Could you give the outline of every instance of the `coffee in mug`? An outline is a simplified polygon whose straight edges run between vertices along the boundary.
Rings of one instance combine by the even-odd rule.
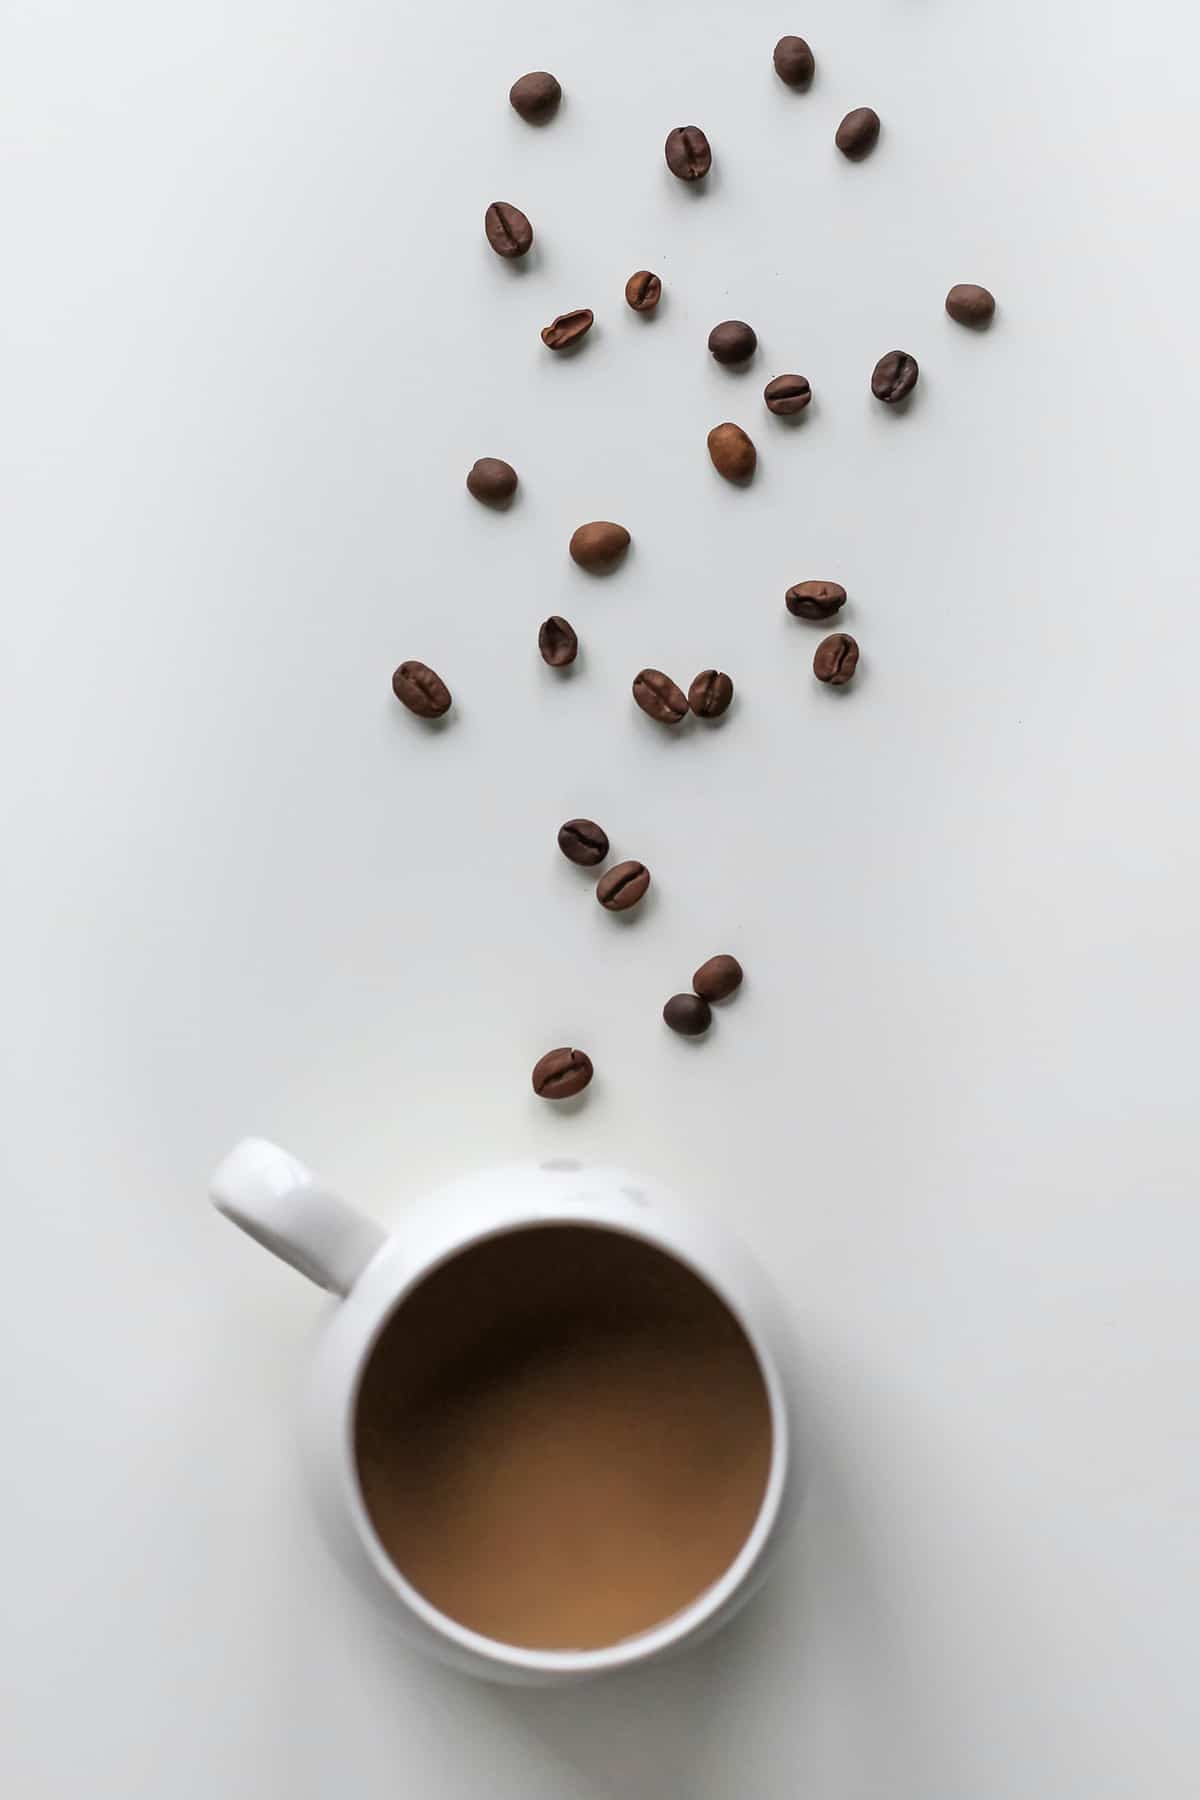
[[[405,1296],[384,1324],[362,1373],[354,1416],[355,1462],[366,1511],[379,1542],[403,1578],[443,1615],[493,1641],[538,1650],[591,1650],[620,1643],[682,1612],[726,1572],[749,1537],[764,1500],[772,1458],[771,1412],[761,1367],[742,1327],[710,1286],[676,1258],[641,1238],[588,1225],[533,1225],[486,1238],[447,1259]]]

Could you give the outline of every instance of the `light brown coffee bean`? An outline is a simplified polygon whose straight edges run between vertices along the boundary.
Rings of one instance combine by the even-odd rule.
[[[494,202],[485,211],[485,234],[490,245],[496,254],[506,259],[514,259],[525,255],[532,246],[533,238],[532,226],[524,213],[507,202]]]
[[[726,421],[709,431],[707,441],[710,457],[719,474],[731,482],[742,483],[748,482],[756,470],[757,454],[753,442],[741,427]]]
[[[957,284],[948,291],[945,302],[945,310],[952,319],[961,324],[978,327],[988,324],[994,315],[996,302],[989,290],[976,284]]]
[[[650,874],[642,863],[631,860],[616,865],[600,877],[595,890],[597,900],[607,911],[626,911],[641,901],[650,885]]]
[[[713,669],[704,670],[694,678],[688,690],[688,701],[691,711],[698,717],[714,719],[723,715],[731,704],[734,692],[732,680],[726,673]]]
[[[813,658],[813,672],[819,681],[836,687],[846,685],[853,677],[859,661],[859,646],[854,638],[844,633],[838,633],[825,638],[818,646]]]
[[[590,330],[594,322],[594,315],[590,308],[580,308],[558,316],[541,331],[542,342],[549,348],[556,351],[569,348],[578,343]]]
[[[570,539],[569,554],[578,565],[589,571],[598,572],[612,567],[623,556],[631,541],[628,529],[609,521],[594,521],[578,527]]]
[[[646,270],[640,270],[631,276],[625,286],[625,297],[628,304],[635,311],[645,313],[654,310],[660,302],[662,291],[662,284],[658,275]]]
[[[435,719],[445,715],[452,703],[452,697],[444,681],[429,667],[420,661],[410,660],[402,663],[393,673],[392,684],[394,695],[413,713],[424,718]]]
[[[635,678],[632,685],[633,696],[640,708],[656,721],[665,724],[676,725],[688,714],[688,700],[677,684],[662,671],[649,668],[642,670]]]
[[[727,954],[719,954],[710,958],[695,971],[692,983],[695,992],[707,1001],[718,1002],[728,997],[739,987],[743,979],[743,970],[736,958]]]
[[[550,1100],[571,1098],[585,1089],[593,1078],[593,1065],[586,1053],[575,1048],[563,1047],[546,1052],[535,1064],[532,1073],[532,1086],[537,1096]]]

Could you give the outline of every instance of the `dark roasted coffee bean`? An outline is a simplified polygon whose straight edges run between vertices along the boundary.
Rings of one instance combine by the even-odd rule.
[[[786,416],[801,412],[809,405],[812,395],[811,385],[805,377],[794,374],[785,374],[772,379],[764,388],[764,400],[767,407],[773,414]]]
[[[439,718],[449,710],[452,702],[450,693],[446,685],[434,671],[422,662],[410,659],[402,663],[393,674],[392,683],[394,695],[413,713],[426,718]]]
[[[517,472],[506,462],[498,458],[486,457],[477,460],[467,475],[466,484],[471,495],[481,502],[492,505],[502,505],[511,498],[518,485]]]
[[[754,475],[757,459],[755,446],[745,431],[735,424],[726,421],[709,431],[707,441],[710,457],[717,471],[729,481],[745,483]]]
[[[708,1001],[694,993],[681,993],[675,995],[664,1005],[662,1016],[667,1026],[679,1034],[691,1037],[703,1034],[711,1026],[712,1014]]]
[[[572,535],[569,546],[569,554],[578,565],[590,571],[602,571],[612,566],[624,554],[630,542],[630,534],[623,526],[607,521],[595,521],[580,526]]]
[[[543,622],[538,632],[538,647],[543,660],[553,668],[563,668],[574,662],[578,652],[578,638],[574,629],[565,618],[554,614]]]
[[[948,292],[945,302],[945,310],[953,320],[965,325],[978,326],[986,325],[991,319],[995,311],[995,298],[987,288],[973,284],[955,284]]]
[[[709,1002],[717,1002],[725,999],[739,987],[743,979],[743,971],[739,962],[732,955],[719,954],[710,958],[697,969],[693,977],[693,987],[696,993]]]
[[[875,366],[871,379],[871,390],[875,397],[886,404],[893,404],[906,398],[914,390],[919,374],[919,366],[915,358],[903,351],[891,351],[882,356]]]
[[[562,1047],[547,1052],[535,1064],[532,1073],[532,1086],[537,1096],[552,1100],[571,1098],[585,1089],[593,1078],[593,1064],[585,1052],[574,1048]]]
[[[609,839],[603,829],[593,821],[585,819],[573,819],[564,823],[560,828],[557,835],[558,846],[568,860],[580,866],[594,866],[604,861],[609,854]]]
[[[844,604],[847,597],[846,590],[840,584],[825,581],[809,580],[794,585],[787,590],[785,600],[788,611],[795,616],[811,620],[824,620],[836,614]]]
[[[855,639],[847,634],[838,633],[825,638],[817,647],[813,661],[813,671],[819,681],[834,686],[846,685],[854,675],[859,659],[859,647]]]
[[[558,316],[549,325],[542,329],[541,335],[543,343],[552,350],[566,349],[579,342],[590,330],[594,321],[593,312],[587,308],[580,308]]]
[[[662,284],[658,275],[646,270],[636,271],[625,284],[625,297],[629,307],[638,312],[650,312],[656,308],[660,300],[662,292]]]
[[[557,110],[562,94],[561,86],[553,75],[545,71],[534,71],[521,76],[510,89],[509,100],[514,109],[526,122],[543,123],[550,119]]]
[[[867,155],[874,147],[880,133],[880,120],[878,114],[870,107],[861,107],[848,112],[841,122],[835,135],[835,142],[840,151],[850,160],[859,160]]]
[[[527,216],[517,208],[506,202],[494,202],[485,211],[485,233],[490,246],[500,256],[508,260],[526,255],[533,242],[533,231]]]
[[[757,347],[757,337],[752,327],[742,320],[728,320],[720,323],[713,328],[708,337],[708,348],[716,361],[725,365],[740,363],[750,359]]]
[[[806,88],[811,82],[815,66],[813,54],[804,38],[788,34],[778,41],[773,54],[774,67],[778,75],[787,85],[799,89]]]
[[[681,126],[673,129],[668,135],[665,145],[665,155],[668,168],[680,180],[691,182],[704,178],[710,170],[712,158],[710,145],[703,131],[694,126]]]
[[[650,884],[649,871],[639,862],[630,860],[615,865],[599,878],[596,888],[596,898],[605,909],[612,911],[627,910],[642,900]]]
[[[688,690],[688,701],[691,711],[699,717],[711,719],[722,716],[727,710],[732,701],[734,690],[732,680],[727,674],[713,669],[703,671],[695,677]]]
[[[632,685],[633,696],[641,709],[658,722],[671,725],[678,724],[688,713],[688,700],[677,684],[661,671],[653,669],[643,669],[635,678]]]

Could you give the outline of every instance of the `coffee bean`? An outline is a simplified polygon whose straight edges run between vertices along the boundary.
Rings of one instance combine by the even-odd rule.
[[[624,911],[634,906],[642,900],[650,884],[649,871],[639,862],[630,860],[616,865],[599,878],[596,888],[596,898],[603,907],[611,911]]]
[[[665,155],[668,168],[680,180],[691,182],[705,178],[710,170],[712,159],[711,149],[705,133],[696,126],[675,127],[668,135],[665,145]]]
[[[632,685],[633,696],[641,709],[658,722],[671,725],[678,724],[688,713],[688,700],[677,684],[661,671],[653,669],[643,669],[635,678]]]
[[[693,977],[693,987],[696,993],[709,1002],[723,1001],[739,987],[743,979],[743,971],[739,962],[732,955],[719,954],[710,958],[697,969]]]
[[[609,854],[609,839],[602,827],[589,819],[573,819],[564,823],[560,828],[557,835],[558,846],[568,860],[580,866],[594,866],[604,861]]]
[[[449,710],[452,701],[450,692],[439,676],[423,662],[408,659],[393,672],[392,683],[394,694],[408,709],[419,716],[432,719],[441,717]]]
[[[543,343],[552,350],[566,349],[580,341],[590,330],[594,321],[593,311],[587,308],[580,308],[556,317],[541,333]]]
[[[803,38],[787,34],[778,41],[773,54],[774,67],[780,79],[793,88],[802,89],[809,85],[813,77],[815,65],[813,54],[808,44]]]
[[[764,400],[767,407],[773,414],[786,416],[801,412],[809,405],[812,395],[811,385],[805,377],[794,374],[784,374],[769,381],[764,390]]]
[[[740,320],[727,320],[714,327],[708,336],[708,348],[716,361],[724,365],[740,363],[750,359],[757,347],[757,337],[752,327]]]
[[[638,312],[650,312],[656,308],[660,300],[662,292],[662,283],[658,275],[646,270],[636,271],[625,284],[625,297],[629,307]]]
[[[590,571],[602,571],[612,566],[625,552],[630,542],[630,534],[623,526],[607,521],[595,521],[580,526],[571,536],[568,553],[578,565]]]
[[[510,102],[516,112],[527,122],[540,124],[550,119],[557,110],[562,94],[560,83],[553,75],[545,71],[535,71],[523,75],[512,86],[509,92]]]
[[[731,678],[724,673],[711,668],[696,675],[688,690],[688,701],[691,711],[698,717],[713,719],[722,716],[727,710],[732,701],[734,690]]]
[[[582,1051],[574,1048],[562,1047],[547,1052],[535,1064],[532,1073],[532,1086],[537,1096],[550,1100],[567,1099],[583,1091],[592,1080],[594,1071],[590,1058]]]
[[[662,1015],[665,1023],[674,1031],[684,1036],[695,1036],[703,1034],[711,1025],[712,1015],[708,1001],[694,993],[681,993],[675,995],[665,1004]]]
[[[477,460],[468,474],[466,484],[471,495],[480,501],[493,506],[502,505],[511,498],[518,485],[517,472],[506,462],[498,458],[486,457]]]
[[[813,671],[819,681],[834,686],[846,685],[854,675],[859,659],[859,647],[855,639],[847,634],[838,633],[825,638],[817,647],[813,661]]]
[[[755,447],[746,432],[735,424],[726,421],[709,431],[707,441],[710,457],[719,474],[729,481],[743,483],[748,482],[755,472],[757,457]]]
[[[866,156],[874,147],[880,133],[880,120],[878,114],[870,107],[860,107],[848,112],[841,122],[835,135],[835,142],[840,151],[850,160],[859,160]]]
[[[494,202],[485,211],[485,234],[492,249],[502,258],[511,259],[523,256],[529,251],[533,241],[532,227],[526,215],[517,208],[506,202]]]
[[[871,379],[871,390],[875,397],[886,404],[893,404],[906,398],[914,390],[919,374],[919,364],[908,352],[892,351],[881,357],[875,366]]]
[[[553,668],[563,668],[574,662],[578,652],[578,638],[574,629],[566,619],[556,614],[543,621],[538,634],[538,647],[543,660]]]
[[[836,614],[844,604],[847,597],[846,590],[838,583],[825,581],[809,580],[794,585],[787,590],[785,600],[788,611],[795,616],[811,620],[824,620]]]
[[[945,310],[953,320],[962,324],[979,327],[990,322],[995,310],[995,298],[987,288],[973,284],[956,284],[948,291],[945,302]]]

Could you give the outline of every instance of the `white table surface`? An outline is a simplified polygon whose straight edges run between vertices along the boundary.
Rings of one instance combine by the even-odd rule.
[[[1197,1773],[1197,773],[1195,11],[1152,0],[1135,16],[1090,0],[900,0],[427,7],[374,0],[50,1],[11,8],[3,34],[5,213],[5,980],[4,1609],[0,1786],[19,1800],[674,1800],[1184,1800]],[[565,1152],[647,1166],[736,1221],[787,1292],[804,1348],[814,1476],[803,1526],[765,1596],[724,1639],[661,1671],[555,1696],[486,1689],[410,1658],[328,1565],[297,1484],[291,1416],[319,1296],[210,1213],[208,1168],[246,1130],[278,1137],[382,1217],[464,1164]],[[654,904],[628,929],[603,914],[553,846],[558,822],[590,813],[655,873]],[[627,685],[641,665],[728,668],[740,697],[723,730],[673,739],[635,712]],[[810,575],[844,582],[863,672],[843,698],[810,678],[815,630],[784,615],[783,589]],[[731,948],[748,967],[746,990],[700,1047],[666,1034],[658,1008],[706,954]],[[564,1040],[589,1047],[599,1071],[588,1105],[565,1119],[528,1092],[534,1056]],[[431,734],[394,704],[388,678],[406,655],[442,669],[457,697],[453,727]],[[593,516],[626,521],[636,546],[617,578],[595,583],[566,560],[570,530]],[[498,196],[529,210],[539,255],[516,271],[487,251],[481,213]],[[746,493],[714,477],[703,438],[724,417],[750,427],[761,469]],[[695,120],[713,139],[715,175],[697,195],[665,173],[665,130]],[[526,128],[505,103],[514,76],[547,65],[568,94],[550,130]],[[917,354],[923,380],[904,418],[870,400],[869,369],[892,346]],[[477,454],[511,458],[523,489],[505,517],[470,502],[462,478]],[[537,662],[535,626],[551,610],[576,621],[586,654],[569,681]],[[726,315],[750,318],[763,346],[747,376],[711,364],[704,337]],[[853,167],[830,144],[842,112],[868,101],[885,119],[877,154]],[[952,326],[941,300],[957,279],[992,286],[1000,313],[985,337]],[[770,49],[786,29],[809,36],[819,77],[799,98],[773,77]],[[818,396],[798,429],[764,414],[762,381],[796,368]],[[570,360],[543,351],[538,327],[579,303],[597,310],[593,339]],[[640,265],[660,270],[668,298],[651,324],[624,308],[622,283]]]

